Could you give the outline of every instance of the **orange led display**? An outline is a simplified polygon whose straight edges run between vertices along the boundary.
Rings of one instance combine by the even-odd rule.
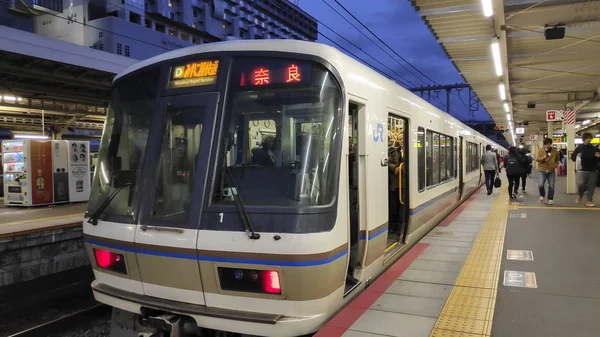
[[[254,72],[254,84],[257,85],[262,85],[269,84],[270,82],[270,73],[269,69],[264,68],[260,67],[262,68],[255,69]]]
[[[178,88],[195,86],[210,85],[216,83],[219,64],[219,60],[207,60],[209,61],[191,62],[181,66],[174,67],[172,73],[172,78],[169,84],[168,88]]]
[[[299,71],[299,69],[297,65],[296,65],[293,64],[288,67],[288,77],[286,81],[287,83],[294,82],[300,82],[301,80],[301,75]]]

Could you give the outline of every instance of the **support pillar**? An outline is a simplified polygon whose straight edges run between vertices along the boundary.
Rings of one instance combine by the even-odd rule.
[[[547,132],[548,134],[548,138],[553,138],[554,131],[553,126],[553,122],[547,122],[548,124],[548,128]]]
[[[571,160],[570,155],[575,149],[575,124],[567,125],[566,123],[565,128],[567,140],[567,154],[568,158],[567,169],[567,194],[573,194],[577,193],[576,179],[575,174],[575,162]],[[566,107],[575,110],[575,102],[567,103]]]

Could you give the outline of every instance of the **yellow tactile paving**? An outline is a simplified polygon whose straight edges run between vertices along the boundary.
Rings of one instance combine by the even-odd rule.
[[[443,330],[434,329],[431,334],[432,337],[480,337],[484,336],[480,334],[476,334],[462,333],[453,331]]]
[[[503,254],[504,239],[509,208],[516,207],[509,204],[507,190],[503,188],[496,199],[488,216],[476,239],[451,292],[429,337],[490,337],[497,292],[497,287],[500,275],[500,266]]]

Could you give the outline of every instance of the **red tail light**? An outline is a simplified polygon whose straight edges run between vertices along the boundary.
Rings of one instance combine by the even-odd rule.
[[[116,253],[99,249],[94,249],[94,252],[97,265],[101,268],[121,273],[126,273],[126,269],[123,255]]]
[[[280,294],[281,292],[281,286],[278,271],[270,270],[266,271],[264,271],[263,279],[264,281],[263,286],[263,290],[267,293],[276,294]]]

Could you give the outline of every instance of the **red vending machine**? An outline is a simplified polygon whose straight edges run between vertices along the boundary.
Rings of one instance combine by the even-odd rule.
[[[48,140],[3,140],[2,143],[4,178],[4,202],[6,206],[30,206],[54,204],[53,189],[53,180],[52,171],[53,167],[52,156],[52,141]]]

